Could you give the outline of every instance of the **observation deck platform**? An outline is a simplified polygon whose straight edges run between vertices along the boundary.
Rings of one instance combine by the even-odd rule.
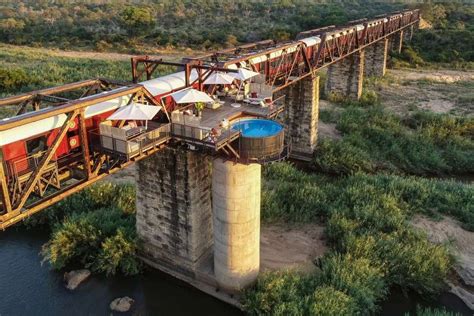
[[[284,105],[279,102],[282,98],[279,98],[264,106],[253,99],[237,101],[232,97],[225,97],[215,102],[213,107],[205,107],[200,116],[187,115],[186,112],[191,110],[193,106],[184,107],[172,112],[171,117],[171,132],[173,137],[182,140],[199,145],[202,145],[219,150],[229,144],[240,136],[240,132],[231,128],[229,124],[240,118],[245,118],[254,117],[271,119],[275,117],[284,110]],[[227,122],[229,126],[223,126],[222,122]]]

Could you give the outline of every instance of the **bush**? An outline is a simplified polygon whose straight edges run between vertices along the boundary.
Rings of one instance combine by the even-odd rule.
[[[293,271],[285,271],[283,272],[265,273],[260,276],[255,286],[245,291],[243,300],[244,304],[244,308],[247,313],[255,315],[301,315],[306,314],[308,306],[309,296],[314,287],[312,278]]]
[[[370,156],[367,152],[345,140],[321,139],[318,144],[314,153],[314,164],[317,169],[327,173],[340,174],[350,174],[358,171],[375,172],[375,166]]]
[[[134,274],[138,273],[140,265],[138,260],[135,256],[136,244],[135,219],[133,215],[127,214],[116,208],[109,207],[86,213],[75,213],[68,217],[63,222],[56,225],[54,229],[50,240],[43,246],[42,253],[44,260],[49,261],[52,267],[56,269],[61,269],[69,265],[79,263],[83,266],[97,272],[104,272],[110,275],[115,274],[118,269],[125,274]]]
[[[474,136],[474,119],[457,117],[445,114],[431,114],[424,112],[417,112],[404,119],[389,113],[379,106],[370,107],[366,109],[351,106],[342,112],[337,123],[337,127],[343,134],[342,140],[322,140],[316,149],[314,157],[314,166],[325,172],[339,174],[349,174],[359,171],[374,172],[378,170],[384,170],[389,172],[425,175],[457,174],[474,173]]]
[[[117,208],[127,214],[135,214],[135,187],[130,184],[116,184],[109,182],[101,182],[93,185],[62,200],[41,212],[33,217],[28,218],[25,222],[27,226],[31,227],[39,225],[53,227],[57,224],[61,223],[65,217],[71,216],[77,213],[91,212],[104,207],[112,207]]]
[[[321,261],[320,268],[321,270],[317,277],[319,284],[329,285],[342,292],[350,296],[354,301],[357,313],[363,314],[372,312],[376,310],[376,302],[385,296],[387,292],[387,288],[384,279],[383,271],[377,266],[372,263],[369,259],[363,258],[355,258],[348,254],[343,255],[339,254],[325,256]]]
[[[337,290],[331,286],[321,286],[315,290],[312,302],[309,307],[309,314],[313,315],[330,316],[348,315],[352,315],[356,314],[357,308],[353,298],[342,291]]]
[[[29,77],[23,69],[18,69],[14,68],[12,69],[0,67],[0,91],[13,92],[31,83],[31,81]]]

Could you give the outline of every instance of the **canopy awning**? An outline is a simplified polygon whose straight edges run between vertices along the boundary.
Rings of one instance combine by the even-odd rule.
[[[157,113],[161,110],[162,106],[154,106],[143,104],[135,103],[130,104],[119,109],[106,119],[111,120],[152,120]]]
[[[214,101],[210,96],[203,92],[195,89],[185,89],[187,90],[182,90],[171,94],[172,98],[176,101],[175,102],[179,104],[188,103],[202,102],[206,103],[210,102],[214,102]]]

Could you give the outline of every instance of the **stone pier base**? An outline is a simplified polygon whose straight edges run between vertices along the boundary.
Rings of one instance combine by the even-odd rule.
[[[137,224],[137,230],[142,246],[141,256],[158,267],[162,267],[194,279],[199,266],[212,254],[213,239],[212,220],[210,159],[203,154],[181,149],[167,148],[137,163],[138,167],[137,184]]]
[[[367,76],[382,77],[385,75],[386,71],[387,60],[388,50],[388,39],[385,38],[365,48],[365,73]]]
[[[292,152],[292,157],[302,159],[306,158],[311,159],[314,150],[317,143],[317,134],[319,107],[319,76],[302,79],[291,85],[281,92],[286,95],[285,100],[285,112],[281,115],[279,121],[286,127],[285,136],[291,144]]]
[[[352,54],[341,60],[329,66],[327,75],[327,79],[325,89],[326,94],[335,94],[350,98],[357,99],[361,97],[362,93],[364,73],[365,51],[361,50]]]

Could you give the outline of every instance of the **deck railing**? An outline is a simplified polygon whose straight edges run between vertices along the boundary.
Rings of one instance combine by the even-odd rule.
[[[139,156],[145,153],[149,150],[169,140],[171,136],[170,131],[171,123],[167,123],[155,128],[147,131],[130,139],[126,140],[112,136],[100,134],[98,129],[89,132],[93,146],[96,150],[120,156],[128,160],[134,157]]]
[[[240,132],[231,128],[221,129],[214,129],[194,126],[186,124],[176,123],[172,123],[171,132],[173,137],[177,138],[193,143],[213,148],[217,150],[236,139],[240,136]]]

